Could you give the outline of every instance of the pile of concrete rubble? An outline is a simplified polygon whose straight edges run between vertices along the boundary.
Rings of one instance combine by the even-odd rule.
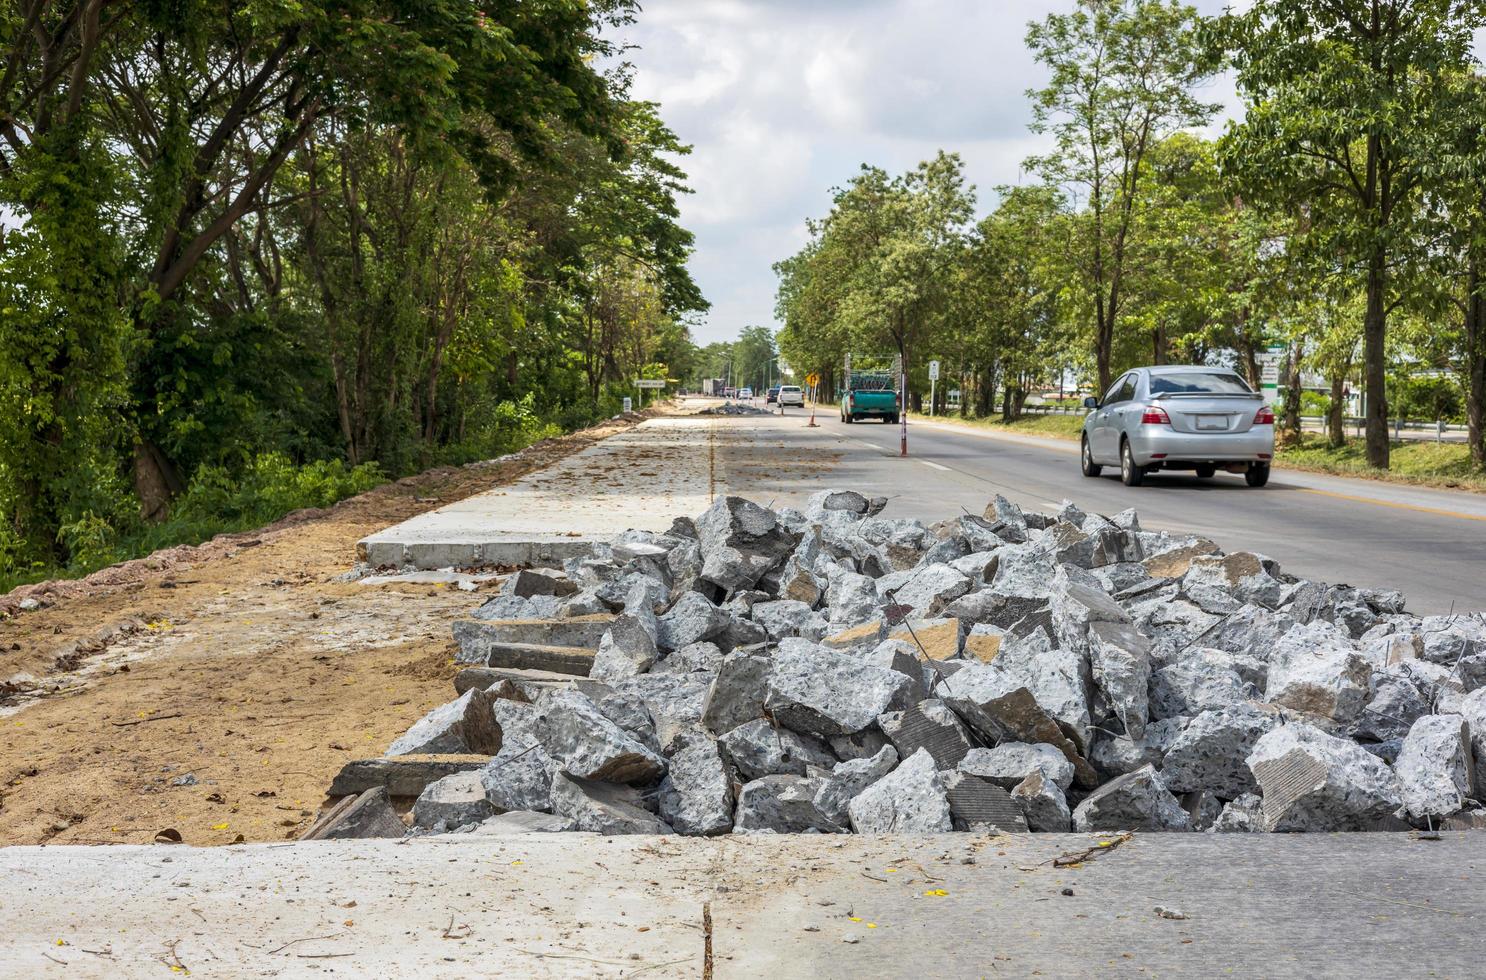
[[[1299,580],[1255,553],[1223,554],[1209,539],[1142,530],[1134,512],[1097,517],[1067,502],[1055,516],[1026,513],[999,496],[984,511],[934,524],[878,517],[885,501],[845,490],[816,493],[803,513],[729,497],[662,533],[632,531],[559,571],[520,571],[470,619],[454,624],[466,669],[455,684],[461,697],[422,718],[379,759],[350,763],[331,793],[356,794],[357,819],[325,836],[376,834],[574,830],[601,833],[928,833],[962,830],[1353,831],[1486,825],[1477,801],[1486,789],[1486,622],[1478,616],[1411,616],[1398,593]],[[388,796],[417,796],[406,831]]]
[[[714,406],[692,413],[696,415],[749,416],[759,416],[773,414],[765,409],[740,402],[732,401],[727,401],[719,405]]]

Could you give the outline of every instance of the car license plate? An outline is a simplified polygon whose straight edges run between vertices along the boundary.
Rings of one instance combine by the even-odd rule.
[[[1198,415],[1196,418],[1196,428],[1201,431],[1224,430],[1228,429],[1228,418],[1224,415]]]

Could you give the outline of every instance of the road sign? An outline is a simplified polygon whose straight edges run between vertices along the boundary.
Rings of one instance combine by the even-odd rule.
[[[634,383],[635,387],[642,389],[659,389],[664,388],[666,384],[665,380],[659,379],[635,379]]]
[[[628,413],[633,410],[632,401],[630,397],[627,396],[623,398],[623,412]]]
[[[940,361],[936,360],[931,360],[929,363],[929,377],[931,381],[937,381],[940,377]]]
[[[819,382],[819,375],[816,373],[809,373],[806,377],[807,386],[812,387],[816,386]]]
[[[1272,399],[1277,395],[1280,376],[1280,364],[1286,350],[1284,346],[1270,346],[1266,351],[1258,352],[1256,359],[1260,368],[1260,376],[1261,390]]]

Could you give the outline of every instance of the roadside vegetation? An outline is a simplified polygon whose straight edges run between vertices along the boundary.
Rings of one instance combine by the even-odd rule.
[[[608,37],[635,12],[630,0],[548,0],[496,7],[446,0],[425,3],[117,4],[99,0],[19,0],[0,16],[0,533],[0,586],[91,569],[150,549],[256,524],[434,465],[492,457],[617,412],[635,377],[689,377],[697,356],[686,321],[707,305],[685,268],[693,237],[679,225],[676,198],[687,191],[683,147],[653,105],[630,97],[629,69]]]
[[[1027,406],[1053,390],[1101,394],[1125,369],[1142,364],[1224,362],[1259,386],[1266,360],[1278,367],[1280,428],[1297,434],[1304,414],[1328,419],[1328,453],[1308,446],[1291,460],[1417,479],[1420,467],[1475,481],[1486,475],[1486,280],[1486,76],[1470,39],[1486,25],[1486,8],[1444,0],[1261,0],[1210,19],[1178,0],[1070,0],[1065,10],[1028,25],[1025,43],[1050,77],[1030,94],[1033,131],[1047,138],[1048,150],[1025,161],[1023,182],[976,193],[957,154],[945,151],[900,174],[867,164],[838,187],[828,212],[810,221],[806,245],[777,264],[778,351],[797,374],[819,373],[826,393],[835,392],[848,353],[859,366],[882,367],[901,356],[913,409],[926,409],[929,362],[941,362],[938,415],[949,390],[960,392],[959,414],[1055,435],[1076,422],[1027,415]],[[1399,417],[1469,426],[1461,462],[1426,463],[1418,444],[1391,442],[1390,421]],[[1204,138],[1220,107],[1203,98],[1223,70],[1235,76],[1243,109],[1218,140]],[[1347,395],[1362,392],[1365,435],[1356,446],[1348,434]]]

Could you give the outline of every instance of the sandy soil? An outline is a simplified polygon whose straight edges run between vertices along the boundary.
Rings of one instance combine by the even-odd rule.
[[[371,532],[456,499],[512,481],[634,423],[614,422],[534,446],[501,464],[433,471],[388,485],[323,511],[301,513],[252,534],[224,536],[197,548],[178,548],[96,573],[85,580],[33,586],[0,598],[0,844],[148,842],[168,827],[194,845],[297,838],[313,819],[332,776],[346,760],[376,755],[418,715],[452,696],[453,652],[448,620],[478,605],[494,581],[471,593],[440,585],[398,583],[374,586],[337,581],[352,566],[355,542]],[[44,608],[18,613],[16,604],[27,595],[41,599]]]

